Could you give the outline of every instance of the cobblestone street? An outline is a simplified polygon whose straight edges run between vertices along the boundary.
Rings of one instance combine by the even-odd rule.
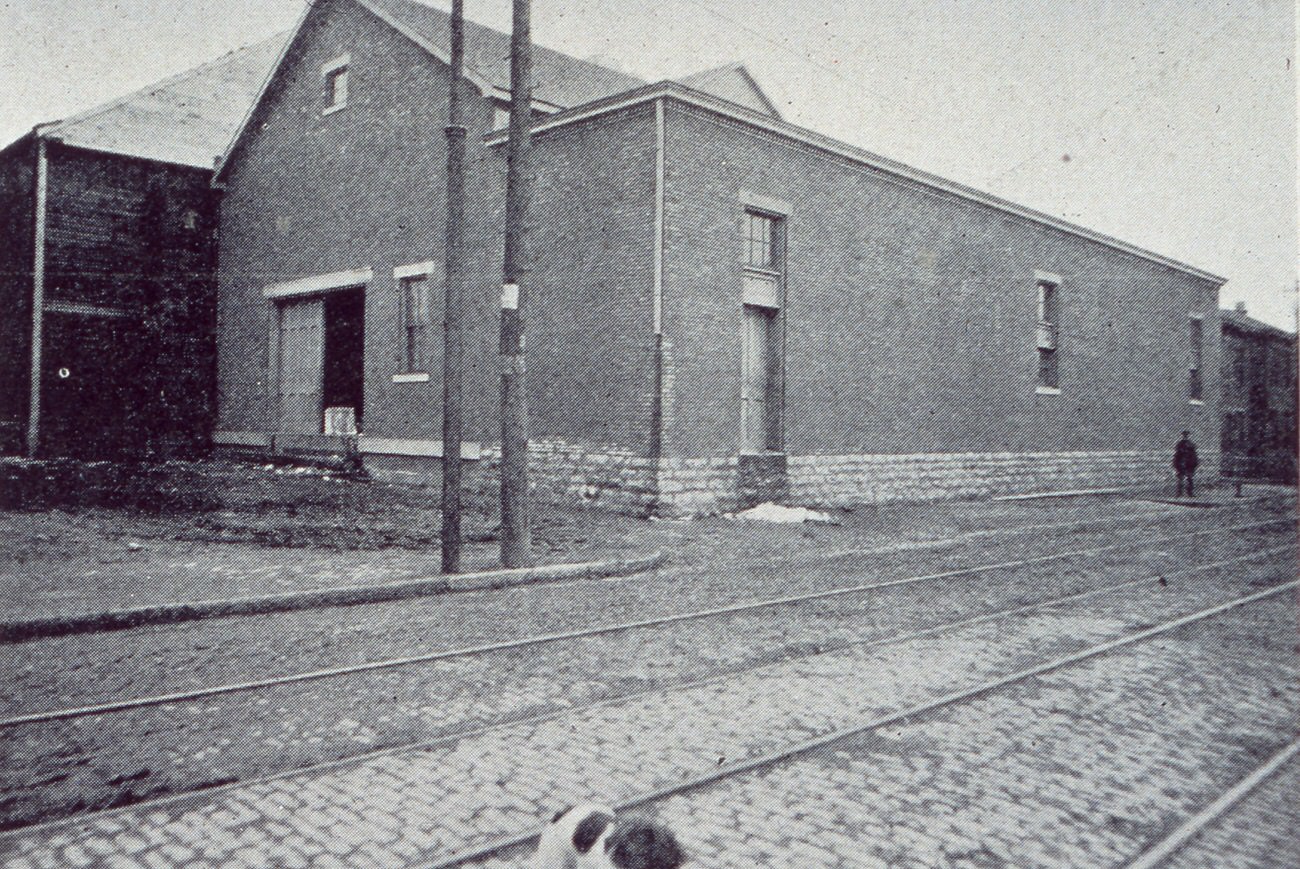
[[[1097,587],[1099,570],[1118,579],[1156,575],[1188,560],[1244,557],[1277,536],[1278,526],[1257,527],[1221,536],[1186,536],[1219,525],[1157,512],[1146,525],[1118,534],[1112,525],[1082,526],[1052,540],[1068,552],[1116,546],[1100,555],[917,583],[865,594],[478,656],[23,728],[4,752],[5,815],[11,823],[286,771],[375,749],[419,743],[466,730],[752,667],[768,661],[867,640]],[[454,648],[734,602],[899,578],[1038,555],[1048,549],[1032,536],[1003,536],[968,542],[958,551],[905,550],[897,555],[879,554],[849,570],[847,558],[785,569],[768,563],[702,575],[681,568],[621,581],[590,582],[421,601],[230,620],[129,632],[64,638],[5,648],[20,689],[9,701],[9,714],[100,702],[122,695],[139,696],[434,649]],[[1156,549],[1140,542],[1167,532],[1180,536]],[[1233,521],[1269,521],[1273,510],[1261,510]]]
[[[1197,514],[1138,533],[1131,549],[713,619],[574,640],[517,652],[440,662],[413,674],[349,679],[350,688],[231,698],[121,716],[149,738],[189,757],[165,723],[211,716],[233,724],[215,756],[248,759],[283,737],[247,717],[259,707],[294,731],[370,747],[375,721],[402,722],[425,746],[0,835],[5,869],[64,866],[394,866],[434,864],[462,850],[533,832],[557,807],[594,798],[620,803],[848,728],[855,728],[1286,581],[1296,574],[1287,524],[1141,546],[1136,541],[1279,516],[1259,508],[1246,514]],[[704,786],[647,807],[678,829],[698,866],[1120,866],[1185,815],[1197,811],[1292,737],[1298,710],[1295,594],[1289,591],[994,692],[881,727],[816,752]],[[55,753],[59,738],[91,739],[95,725],[88,720],[11,741],[10,752]],[[907,556],[852,573],[839,565],[836,584],[918,575],[926,561]],[[619,594],[638,585],[627,581],[550,589],[552,606],[590,593]],[[964,564],[1051,552],[1053,540],[1031,552],[987,541]],[[1127,582],[1128,586],[1035,608],[1032,603]],[[646,597],[600,619],[649,615]],[[679,579],[659,579],[640,588],[667,600]],[[761,574],[731,599],[754,599],[768,592]],[[944,629],[943,624],[1026,605],[1026,610]],[[1118,540],[1113,530],[1067,543],[1072,548]],[[515,849],[491,864],[518,866],[524,852]],[[356,690],[359,702],[341,713],[337,697]],[[803,587],[828,587],[830,576],[813,572]],[[1252,866],[1245,849],[1226,866]],[[1187,571],[1219,560],[1219,569]]]

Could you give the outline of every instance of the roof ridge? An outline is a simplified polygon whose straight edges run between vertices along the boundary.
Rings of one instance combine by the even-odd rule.
[[[139,88],[109,101],[48,124],[47,128],[40,131],[41,135],[56,134],[61,130],[84,122],[90,119],[118,108],[139,97],[172,87],[184,81],[189,80],[223,63],[227,63],[237,55],[288,37],[288,31],[281,31],[269,37],[232,49],[217,57]]]
[[[535,53],[539,50],[560,56],[567,62],[593,67],[604,72],[623,77],[645,85],[648,81],[634,74],[586,58],[582,58],[562,50],[537,41],[533,38],[532,46]],[[450,12],[423,0],[376,0],[377,5],[383,6],[386,2],[404,4],[444,16],[449,16]],[[467,30],[477,29],[507,40],[511,38],[510,33],[466,16],[464,22]],[[467,67],[474,66],[467,56],[465,62]],[[476,68],[477,73],[484,74],[484,70]],[[434,36],[429,33],[423,33],[428,37]]]

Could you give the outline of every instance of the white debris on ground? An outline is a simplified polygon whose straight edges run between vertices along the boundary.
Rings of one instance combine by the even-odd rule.
[[[830,514],[803,507],[793,507],[767,502],[752,508],[734,513],[724,514],[725,518],[742,521],[759,521],[777,523],[795,523],[812,522],[828,524],[838,524],[838,520]]]

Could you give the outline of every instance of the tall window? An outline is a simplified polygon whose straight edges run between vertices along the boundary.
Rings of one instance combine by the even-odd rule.
[[[747,266],[772,270],[779,270],[779,218],[748,210],[745,215],[746,221],[746,239]]]
[[[782,350],[780,336],[783,258],[782,247],[783,219],[760,211],[746,210],[744,216],[744,273],[742,277],[742,324],[741,449],[747,452],[779,451],[782,447],[781,416]]]
[[[1037,348],[1039,365],[1038,378],[1038,387],[1042,390],[1055,390],[1059,388],[1058,335],[1058,304],[1059,286],[1051,281],[1040,279],[1038,283],[1038,299]]]
[[[401,280],[403,300],[403,319],[405,331],[405,371],[410,372],[427,372],[428,368],[431,314],[430,283],[426,276],[420,275],[405,278]]]
[[[1197,315],[1189,318],[1189,339],[1191,351],[1191,361],[1188,394],[1190,400],[1198,401],[1203,399],[1202,365],[1203,359],[1202,341],[1203,335],[1203,319]]]

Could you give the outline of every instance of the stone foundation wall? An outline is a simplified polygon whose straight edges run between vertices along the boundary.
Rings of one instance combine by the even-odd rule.
[[[649,515],[654,509],[657,498],[656,475],[657,460],[638,455],[631,451],[611,446],[587,446],[560,440],[530,441],[529,481],[534,498],[539,502],[579,503],[630,515]],[[499,469],[500,452],[498,447],[483,447],[483,458],[489,473],[495,478]]]
[[[630,515],[688,516],[734,511],[767,500],[812,507],[840,507],[1108,488],[1145,488],[1174,483],[1169,450],[1044,453],[965,453],[791,456],[778,455],[651,459],[617,447],[580,445],[557,439],[531,442],[529,476],[535,502],[581,504]],[[441,459],[435,456],[366,455],[362,458],[367,471],[377,478],[435,486],[439,483]],[[499,485],[500,447],[483,446],[478,460],[465,462],[466,487],[491,496]],[[1199,477],[1208,483],[1218,475],[1218,453],[1203,451]]]
[[[733,510],[740,506],[738,456],[727,457],[692,459],[664,459],[660,461],[659,476],[659,497],[656,511],[659,515],[672,516],[705,514]]]
[[[874,455],[804,456],[790,458],[789,483],[791,503],[812,506],[836,506],[937,500],[1101,488],[1138,488],[1173,481],[1170,450],[1046,453],[973,453]],[[1200,475],[1207,479],[1216,473],[1217,455],[1203,452]]]

